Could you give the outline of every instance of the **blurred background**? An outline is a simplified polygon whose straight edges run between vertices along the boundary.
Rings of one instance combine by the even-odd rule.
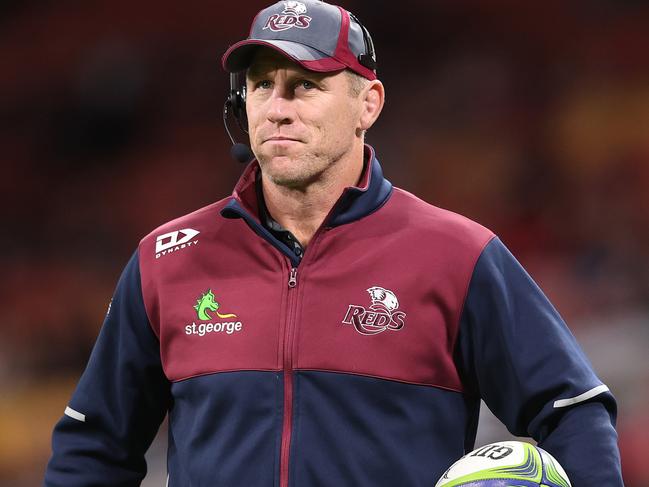
[[[355,12],[372,33],[388,98],[384,112],[368,137],[392,182],[434,204],[466,215],[497,232],[553,301],[620,402],[618,425],[626,487],[649,487],[645,457],[649,447],[649,119],[649,3],[641,0],[455,0],[382,2],[350,0],[343,5]],[[228,157],[229,143],[222,126],[222,105],[229,85],[218,61],[229,45],[246,36],[252,16],[268,2],[113,0],[5,0],[0,7],[0,135],[2,235],[0,249],[0,486],[39,486],[50,451],[50,435],[87,360],[121,270],[143,236],[162,223],[228,195],[243,167]],[[164,426],[149,455],[151,471],[144,486],[163,486],[165,477]],[[486,413],[477,444],[502,439],[507,433]]]

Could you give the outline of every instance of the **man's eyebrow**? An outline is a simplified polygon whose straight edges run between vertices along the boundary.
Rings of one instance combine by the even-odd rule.
[[[246,72],[246,77],[248,78],[257,80],[264,77],[277,70],[285,68],[285,66],[274,64],[260,64],[251,65]],[[290,74],[289,79],[299,79],[304,78],[311,79],[318,82],[324,82],[329,77],[330,73],[321,73],[313,71],[303,70],[296,70]]]

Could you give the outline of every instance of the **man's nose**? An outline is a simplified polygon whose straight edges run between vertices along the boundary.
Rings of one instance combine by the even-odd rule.
[[[267,119],[273,123],[286,124],[291,123],[294,119],[294,111],[293,100],[288,91],[284,87],[276,86],[268,101]]]

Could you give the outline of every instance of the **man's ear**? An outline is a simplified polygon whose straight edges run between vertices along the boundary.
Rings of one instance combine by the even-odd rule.
[[[368,130],[374,123],[381,113],[385,99],[385,92],[383,84],[378,80],[371,80],[360,95],[363,96],[361,116],[359,122],[359,128],[364,131]]]

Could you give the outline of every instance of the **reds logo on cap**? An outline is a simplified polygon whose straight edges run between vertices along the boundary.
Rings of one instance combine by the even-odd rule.
[[[283,31],[295,27],[303,29],[308,28],[312,18],[306,15],[307,9],[305,4],[297,1],[284,1],[284,9],[281,14],[274,14],[269,17],[262,30],[269,29],[273,31]]]

